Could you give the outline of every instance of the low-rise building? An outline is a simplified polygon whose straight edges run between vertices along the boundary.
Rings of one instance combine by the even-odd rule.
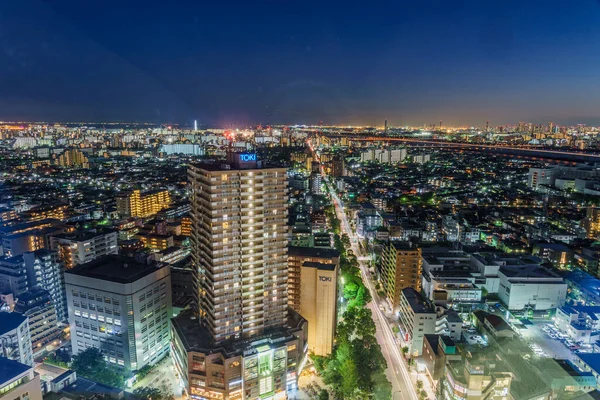
[[[27,317],[17,313],[0,312],[0,355],[27,365],[33,365],[32,345],[28,321]]]
[[[118,235],[115,230],[104,230],[69,233],[56,235],[50,238],[51,248],[59,252],[59,257],[67,269],[73,268],[74,266],[86,263],[103,256],[118,253],[118,247],[117,243]]]
[[[422,357],[425,365],[427,377],[434,388],[437,383],[444,375],[446,362],[454,360],[460,360],[461,356],[454,342],[449,336],[433,334],[424,335],[424,337]]]
[[[482,310],[478,310],[472,313],[472,319],[473,325],[483,333],[487,333],[492,337],[496,339],[503,338],[514,338],[516,334],[507,322],[502,318],[498,316]]]
[[[600,306],[575,306],[565,305],[557,309],[555,317],[555,325],[557,329],[566,334],[575,342],[581,342],[589,344],[594,343],[600,338]]]
[[[512,374],[508,366],[502,361],[492,358],[488,359],[479,354],[475,353],[472,357],[461,360],[453,360],[446,363],[446,377],[442,391],[443,395],[443,399],[453,400],[457,399],[474,400],[486,399],[503,400],[508,400],[512,398],[510,394],[510,389],[512,381]]]
[[[0,357],[0,400],[14,400],[18,399],[27,400],[42,400],[42,395],[41,384],[39,376],[35,374],[33,367],[4,357]]]
[[[499,297],[509,310],[521,310],[525,309],[542,310],[556,309],[564,304],[567,292],[567,285],[560,276],[546,268],[539,266],[515,267],[504,266],[499,269]]]

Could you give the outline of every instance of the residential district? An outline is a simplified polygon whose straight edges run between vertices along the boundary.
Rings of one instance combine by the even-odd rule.
[[[597,127],[519,124],[496,127],[390,127],[379,127],[275,126],[223,130],[140,124],[0,124],[0,400],[77,399],[416,399],[590,399],[599,397],[600,379],[600,159]]]

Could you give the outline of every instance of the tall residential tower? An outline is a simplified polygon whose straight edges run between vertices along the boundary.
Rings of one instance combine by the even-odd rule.
[[[174,338],[174,358],[180,374],[187,383],[189,394],[206,398],[235,399],[268,399],[285,398],[287,390],[295,388],[306,346],[303,319],[287,306],[288,253],[287,248],[287,211],[288,203],[287,172],[285,168],[262,168],[254,153],[232,153],[227,164],[202,164],[190,166],[188,173],[191,191],[192,213],[192,256],[197,285],[197,319],[185,312],[173,320]]]

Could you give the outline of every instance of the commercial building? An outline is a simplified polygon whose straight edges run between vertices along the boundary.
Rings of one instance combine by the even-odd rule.
[[[0,357],[0,400],[42,400],[42,395],[41,384],[39,375],[35,374],[33,367],[4,357]]]
[[[510,392],[513,374],[510,372],[510,368],[502,361],[494,358],[488,358],[476,352],[472,357],[465,358],[464,360],[453,360],[446,363],[446,374],[442,391],[443,394],[442,399],[453,399],[478,400],[483,399],[506,400],[512,399]]]
[[[327,263],[311,262],[307,261],[303,263],[301,270],[301,286],[300,313],[308,322],[308,350],[316,355],[322,356],[326,356],[331,353],[333,346],[336,322],[337,306],[337,295],[338,287],[337,283],[338,273],[338,264]]]
[[[65,278],[72,347],[74,356],[89,347],[97,347],[105,354],[108,362],[134,372],[149,364],[153,364],[168,353],[170,340],[169,320],[172,315],[170,270],[167,265],[157,264],[142,264],[124,256],[108,255],[65,271]]]
[[[42,289],[34,289],[20,295],[13,311],[28,318],[29,329],[31,344],[34,355],[47,350],[51,350],[59,344],[59,339],[62,334],[62,328],[58,322],[56,310],[49,293]]]
[[[422,268],[421,249],[414,247],[408,242],[391,241],[383,255],[380,273],[382,286],[388,300],[394,310],[399,306],[402,289],[409,287],[419,291],[421,290],[421,278]]]
[[[567,285],[560,276],[544,267],[539,266],[513,267],[506,266],[499,269],[499,297],[509,310],[521,310],[525,309],[542,310],[547,310],[559,307],[564,304],[567,292]]]
[[[446,362],[453,360],[460,360],[461,356],[454,342],[449,336],[433,334],[426,334],[424,337],[422,357],[425,365],[427,377],[434,386],[444,375]]]
[[[334,249],[330,249],[309,247],[300,247],[290,246],[288,249],[288,305],[293,309],[298,312],[304,317],[307,317],[301,312],[302,290],[302,267],[305,262],[314,262],[322,264],[326,264],[339,265],[339,259],[340,255],[338,251]]]
[[[143,193],[139,190],[135,190],[129,193],[119,195],[116,199],[117,212],[121,218],[133,217],[146,218],[154,215],[166,208],[170,207],[171,199],[168,190],[159,190]]]
[[[566,334],[575,342],[582,342],[588,344],[596,343],[600,337],[600,306],[573,306],[565,305],[557,309],[554,322],[557,329]]]
[[[197,319],[192,319],[190,312],[183,312],[173,320],[174,346],[173,354],[177,371],[184,382],[189,395],[213,399],[273,399],[286,398],[286,391],[295,389],[306,353],[306,321],[292,310],[288,310],[287,294],[288,262],[287,239],[287,209],[288,203],[287,172],[285,168],[262,168],[253,153],[232,153],[226,165],[208,164],[191,165],[188,172],[192,194],[192,250],[193,270],[197,273],[198,301]]]
[[[0,355],[27,365],[33,365],[32,345],[28,321],[27,317],[17,313],[0,312]]]
[[[79,232],[55,235],[50,238],[50,244],[52,249],[58,252],[60,259],[64,264],[66,269],[70,269],[77,265],[86,263],[103,256],[118,253],[118,247],[117,242],[118,236],[117,232],[113,230],[105,229],[106,230]]]
[[[401,292],[399,307],[399,316],[401,332],[404,337],[404,341],[409,344],[409,353],[416,357],[422,355],[423,345],[423,339],[425,334],[434,334],[436,329],[436,312],[415,289],[409,287],[403,289]]]

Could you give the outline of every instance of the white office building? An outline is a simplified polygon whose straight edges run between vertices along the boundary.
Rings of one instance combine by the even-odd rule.
[[[132,371],[136,371],[148,364],[153,364],[169,353],[170,333],[169,321],[172,316],[171,286],[170,269],[167,264],[143,264],[126,257],[110,255],[73,268],[65,272],[65,278],[72,347],[74,356],[89,347],[96,347],[102,350],[108,362]]]
[[[567,285],[561,277],[548,269],[543,267],[542,266],[505,266],[500,268],[499,273],[499,297],[509,310],[521,310],[525,309],[542,310],[548,310],[560,307],[564,304],[567,292]]]

